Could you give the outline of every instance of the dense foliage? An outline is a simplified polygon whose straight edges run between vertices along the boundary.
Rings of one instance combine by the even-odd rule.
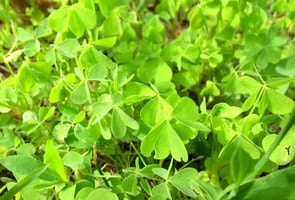
[[[63,200],[82,199],[148,199],[152,200],[173,199],[270,199],[294,199],[295,172],[293,164],[295,151],[295,110],[294,105],[295,89],[295,1],[281,0],[146,0],[28,0],[24,1],[2,0],[0,4],[0,39],[0,165],[0,199],[59,199]]]

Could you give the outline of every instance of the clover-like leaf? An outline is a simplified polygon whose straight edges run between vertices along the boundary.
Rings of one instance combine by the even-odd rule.
[[[96,23],[96,13],[91,10],[82,6],[82,4],[75,4],[71,6],[66,6],[62,7],[56,11],[51,13],[51,14],[48,19],[49,26],[55,31],[57,32],[61,32],[70,30],[75,36],[80,37],[84,34],[85,30],[90,29],[94,27]]]
[[[172,199],[170,192],[170,191],[169,187],[168,182],[164,182],[162,183],[161,183],[153,187],[152,190],[153,196],[149,199],[154,200],[161,200]]]
[[[252,94],[256,92],[261,88],[262,84],[257,81],[254,79],[248,76],[244,76],[240,78],[239,77],[238,92],[242,94],[243,94],[247,93],[251,95]]]
[[[157,159],[164,159],[168,157],[170,153],[175,160],[179,161],[184,160],[182,161],[187,161],[188,159],[187,151],[183,143],[175,131],[167,120],[163,120],[163,121],[159,123],[154,127],[152,129],[148,134],[143,140],[141,146],[141,151],[146,157],[151,156],[152,151],[156,151],[154,157]]]
[[[49,102],[51,103],[55,103],[61,100],[66,97],[66,95],[63,82],[64,81],[60,80],[56,84],[51,90],[49,96]]]
[[[18,72],[17,81],[17,86],[23,90],[23,91],[28,92],[31,90],[35,83],[46,83],[50,78],[50,76],[52,68],[48,63],[44,62],[24,62],[24,63],[20,68]]]

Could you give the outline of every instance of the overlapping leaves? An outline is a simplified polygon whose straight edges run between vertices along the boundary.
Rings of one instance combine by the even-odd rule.
[[[166,101],[159,96],[157,96],[146,104],[141,111],[141,115],[144,121],[149,124],[154,126],[153,127],[146,137],[143,140],[141,146],[141,150],[144,155],[150,156],[153,150],[155,151],[155,159],[164,159],[171,153],[174,159],[187,161],[188,157],[186,149],[183,143],[193,138],[198,134],[196,130],[205,131],[210,131],[207,127],[200,122],[198,122],[198,108],[191,99],[185,97],[179,100],[174,108]],[[176,131],[178,126],[181,126],[178,123],[188,128],[185,133],[180,130]]]

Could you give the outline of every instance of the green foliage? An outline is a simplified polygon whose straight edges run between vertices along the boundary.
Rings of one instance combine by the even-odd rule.
[[[0,199],[115,199],[233,199],[256,199],[265,193],[265,199],[286,196],[293,198],[292,188],[294,184],[293,176],[295,120],[295,69],[294,38],[295,3],[285,0],[274,1],[214,0],[151,0],[147,1],[121,0],[91,0],[17,1],[3,0],[0,4],[0,120]]]

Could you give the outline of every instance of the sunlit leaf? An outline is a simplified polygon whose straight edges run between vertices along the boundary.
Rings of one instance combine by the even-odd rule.
[[[80,83],[77,87],[78,88],[75,88],[71,94],[71,99],[74,103],[78,104],[82,104],[86,102],[86,101],[90,101],[90,94],[87,83],[88,82],[84,81]]]
[[[32,34],[28,31],[23,28],[19,27],[17,28],[18,38],[21,42],[27,42],[25,41],[33,40],[34,38]]]
[[[57,150],[56,150],[52,140],[48,140],[46,143],[46,147],[44,157],[44,163],[48,165],[49,169],[56,172],[63,180],[63,181],[68,182],[68,177],[66,173],[64,165],[60,156]]]
[[[83,163],[83,156],[81,156],[78,152],[72,151],[67,152],[63,157],[62,160],[65,166],[68,166],[76,170],[77,169],[81,169],[85,168],[84,164]]]
[[[125,191],[135,196],[136,195],[139,193],[137,186],[138,182],[137,178],[135,174],[132,174],[128,176],[129,177],[124,178],[122,182],[122,186],[124,190]]]
[[[77,124],[74,129],[74,134],[77,139],[78,139],[77,143],[78,143],[77,145],[81,148],[90,148],[92,147],[94,143],[93,139],[90,134],[88,130],[80,124]]]
[[[294,157],[295,153],[294,149],[295,147],[295,143],[293,139],[295,132],[294,130],[291,130],[280,143],[276,148],[269,158],[270,160],[278,165],[285,165],[289,163]],[[270,147],[273,142],[277,136],[274,134],[270,134],[263,138],[262,145],[265,151],[267,151]]]
[[[108,75],[108,71],[106,67],[102,64],[96,64],[90,69],[87,79],[91,81],[100,81],[105,80],[106,76]]]
[[[135,102],[133,103],[140,101],[151,98],[152,97],[156,95],[156,92],[149,87],[141,83],[137,82],[131,82],[126,85],[126,89],[124,95],[126,96],[125,101],[130,103]]]
[[[144,105],[141,110],[140,115],[144,122],[154,125],[155,124],[161,120],[166,117],[170,118],[170,116],[173,110],[173,108],[168,102],[161,98],[162,97],[157,96]]]
[[[157,159],[163,159],[167,157],[171,153],[174,159],[178,161],[187,161],[188,157],[187,152],[184,145],[179,137],[168,121],[165,120],[156,125],[143,140],[141,146],[141,150],[143,154],[144,155],[148,157],[151,156],[152,151],[155,151],[155,156],[153,156]]]
[[[294,105],[294,101],[293,101],[289,98],[286,96],[279,93],[274,90],[268,88],[268,89],[265,90],[265,96],[264,96],[268,110],[275,114],[281,114],[281,115],[290,113],[291,111],[291,107],[292,109]]]
[[[80,46],[77,40],[73,39],[68,39],[56,45],[56,47],[57,51],[63,55],[68,58],[75,58],[77,53],[80,49]]]
[[[104,50],[107,49],[111,48],[116,44],[117,40],[117,36],[113,36],[113,37],[104,38],[102,39],[96,40],[90,43],[92,44],[100,49]]]

